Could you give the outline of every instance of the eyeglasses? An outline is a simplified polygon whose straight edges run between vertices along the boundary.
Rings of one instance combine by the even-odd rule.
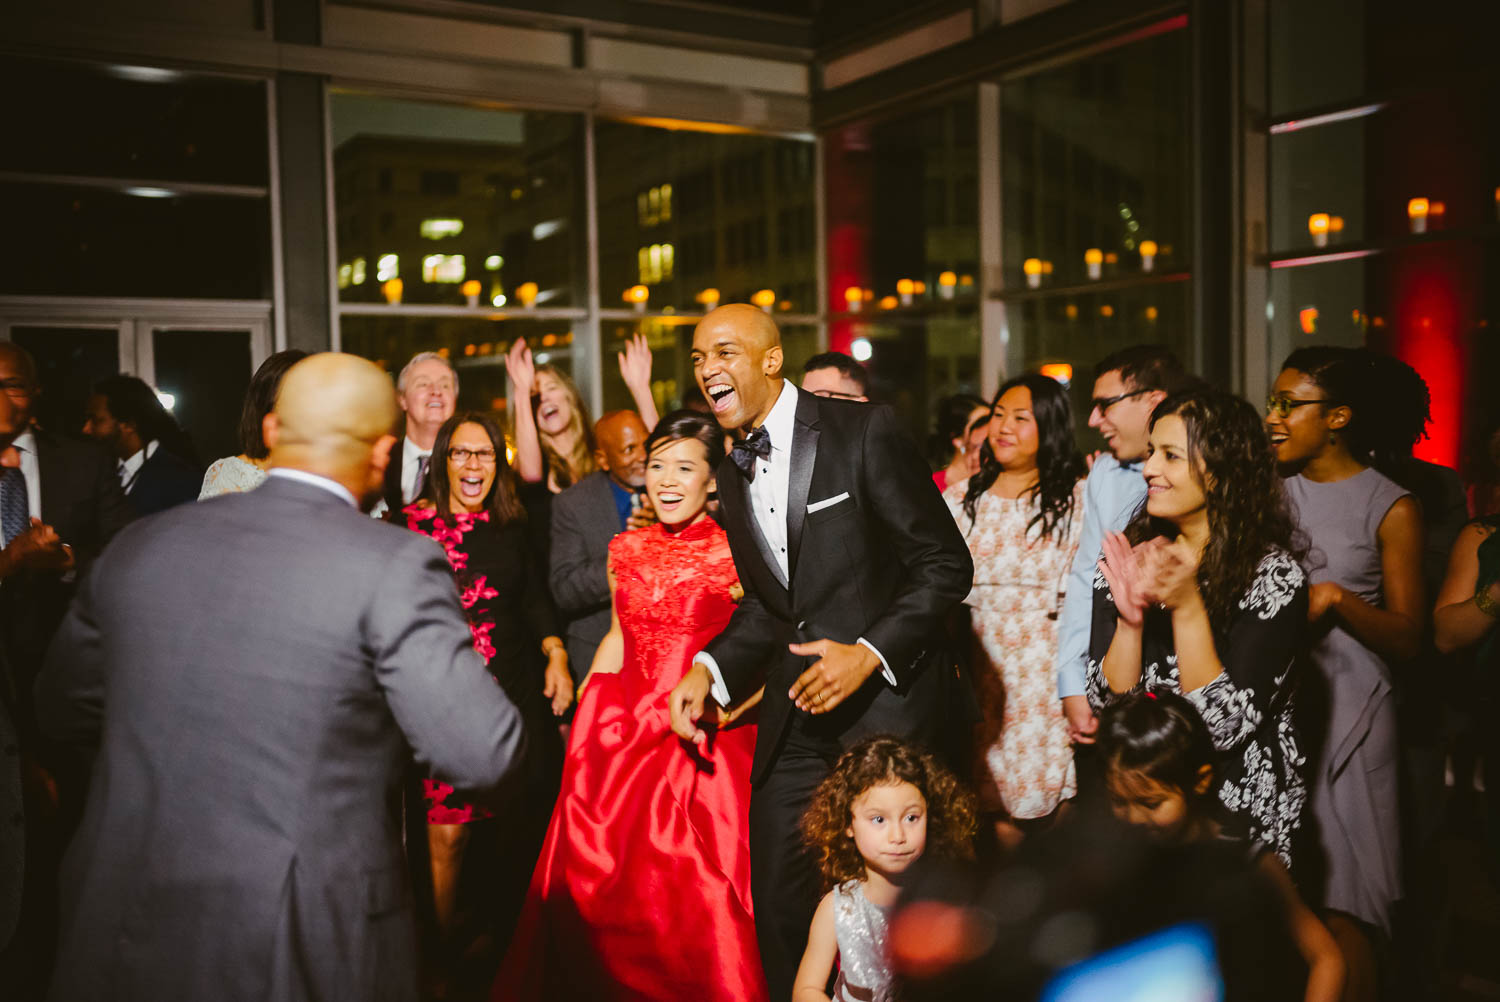
[[[472,458],[477,459],[481,465],[492,465],[496,463],[497,457],[496,451],[492,448],[486,449],[472,450],[464,448],[450,448],[448,454],[451,459],[461,465],[465,464]]]
[[[1282,396],[1272,395],[1267,398],[1266,405],[1266,411],[1268,415],[1274,413],[1283,418],[1287,418],[1294,409],[1311,404],[1335,404],[1332,400],[1326,398],[1310,399],[1296,399]]]
[[[814,395],[825,398],[841,399],[857,401],[861,400],[860,394],[852,394],[825,389],[818,389],[811,391]]]
[[[1106,398],[1093,398],[1091,402],[1093,408],[1098,410],[1102,416],[1111,408],[1126,399],[1151,392],[1150,388],[1141,388]]]

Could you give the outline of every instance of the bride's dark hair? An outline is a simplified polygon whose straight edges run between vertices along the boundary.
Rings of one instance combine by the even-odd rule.
[[[716,468],[725,454],[725,433],[715,419],[691,409],[679,409],[661,418],[646,440],[645,449],[647,458],[660,447],[682,440],[695,439],[704,445],[707,453],[707,460],[711,469]]]
[[[1277,548],[1301,560],[1307,547],[1292,515],[1267,433],[1257,409],[1242,398],[1226,392],[1200,389],[1176,393],[1163,400],[1152,413],[1149,426],[1152,431],[1162,418],[1176,414],[1186,425],[1188,462],[1194,480],[1204,492],[1210,533],[1198,570],[1199,588],[1212,623],[1225,624],[1254,580],[1262,558]],[[1156,536],[1176,537],[1176,525],[1149,515],[1143,502],[1125,531],[1132,545]]]

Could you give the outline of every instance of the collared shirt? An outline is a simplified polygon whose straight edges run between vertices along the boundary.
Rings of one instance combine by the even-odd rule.
[[[1092,621],[1093,583],[1105,533],[1122,531],[1146,497],[1147,487],[1140,462],[1122,463],[1109,453],[1103,453],[1095,460],[1085,483],[1080,541],[1070,572],[1058,627],[1058,698],[1086,694],[1085,681]]]
[[[420,461],[423,457],[430,457],[431,450],[423,448],[406,436],[403,441],[402,468],[402,495],[404,504],[410,504],[415,501],[421,490],[422,484],[418,477]]]
[[[633,489],[622,486],[606,474],[619,519],[619,524],[622,531],[627,525],[629,518],[635,506],[634,499],[637,495]]]
[[[156,440],[151,440],[146,446],[127,459],[119,462],[118,473],[124,493],[129,494],[133,489],[141,469],[147,459],[154,455],[160,443]]]
[[[28,492],[29,516],[45,520],[41,508],[41,479],[36,439],[33,431],[28,429],[16,437],[12,443],[20,455],[20,469],[26,480]]]
[[[278,478],[290,480],[314,486],[338,497],[357,510],[358,505],[354,496],[347,488],[333,480],[307,471],[286,467],[272,467],[267,474],[271,478]]]
[[[787,517],[792,442],[794,437],[798,391],[789,380],[783,379],[781,391],[762,425],[770,438],[771,454],[765,458],[756,457],[755,476],[750,480],[748,491],[751,508],[758,526],[776,560],[783,582],[790,582]],[[716,660],[706,652],[699,652],[694,658],[707,667],[713,679],[712,696],[722,705],[730,705],[730,695]],[[894,687],[898,683],[883,654],[862,636],[857,642],[875,653],[881,664],[883,677]]]

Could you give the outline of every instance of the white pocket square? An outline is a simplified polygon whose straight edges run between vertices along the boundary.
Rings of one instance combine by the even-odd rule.
[[[808,515],[832,506],[850,498],[849,492],[843,492],[835,496],[809,504],[806,510]]]

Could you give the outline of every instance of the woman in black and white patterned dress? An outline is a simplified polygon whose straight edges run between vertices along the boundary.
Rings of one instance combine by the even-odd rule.
[[[1203,714],[1219,754],[1213,777],[1227,831],[1268,844],[1289,866],[1305,800],[1304,759],[1293,724],[1294,661],[1306,630],[1308,589],[1297,555],[1296,532],[1260,416],[1247,401],[1219,391],[1196,391],[1169,396],[1153,412],[1148,458],[1142,471],[1148,482],[1147,502],[1122,534],[1109,534],[1095,582],[1088,677],[1089,699],[1097,711],[1129,692],[1167,690],[1183,694]]]

